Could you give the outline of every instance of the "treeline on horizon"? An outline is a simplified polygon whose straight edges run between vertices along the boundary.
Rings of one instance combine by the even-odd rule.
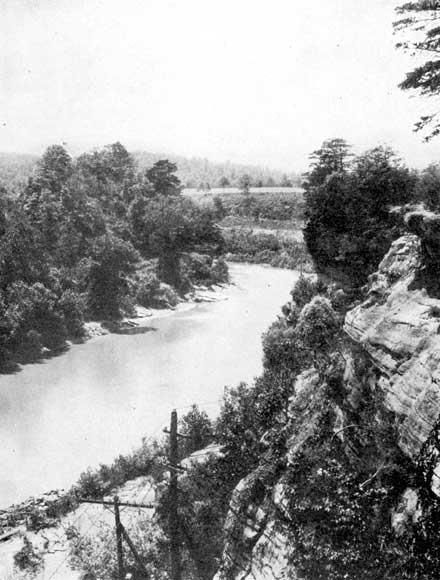
[[[268,186],[286,186],[299,185],[301,180],[300,175],[293,172],[286,172],[256,165],[239,164],[228,162],[221,163],[199,158],[188,158],[177,155],[167,155],[135,150],[131,155],[138,170],[142,172],[148,169],[157,162],[165,158],[177,165],[176,175],[185,188],[208,189],[219,187],[240,187],[240,180],[244,175],[249,176],[251,185],[255,187]],[[0,153],[0,185],[14,191],[23,186],[32,175],[38,161],[38,155],[6,153]]]
[[[195,284],[208,284],[224,282],[228,279],[227,267],[222,258],[223,240],[213,212],[208,208],[201,208],[181,195],[182,185],[176,174],[176,166],[167,160],[160,160],[147,170],[139,171],[134,159],[119,142],[99,150],[84,154],[73,160],[62,145],[50,146],[36,165],[33,174],[19,190],[0,188],[0,368],[9,368],[10,361],[28,361],[63,347],[67,339],[79,340],[83,337],[85,319],[106,320],[134,314],[134,306],[172,306]]]

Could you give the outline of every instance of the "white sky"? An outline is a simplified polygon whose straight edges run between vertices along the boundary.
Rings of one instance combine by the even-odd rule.
[[[424,145],[420,136],[412,134],[412,127],[425,106],[422,100],[396,88],[412,61],[393,47],[396,41],[392,34],[394,0],[0,0],[0,151],[41,152],[48,144],[65,142],[72,153],[119,140],[128,148],[262,164],[289,170],[305,170],[308,156],[325,138],[344,137],[360,151],[379,142],[393,145],[412,167],[440,159],[440,140]]]

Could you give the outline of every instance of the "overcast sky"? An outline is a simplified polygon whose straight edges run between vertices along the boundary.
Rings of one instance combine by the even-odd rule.
[[[119,140],[128,148],[262,164],[289,170],[303,170],[307,165],[307,155],[327,137],[344,137],[360,151],[379,142],[393,145],[411,166],[421,166],[440,159],[440,139],[427,145],[411,130],[424,106],[422,99],[400,91],[397,87],[411,61],[394,47],[396,40],[392,35],[393,8],[398,2],[387,0],[145,0],[0,0],[0,151],[41,152],[49,144],[65,142],[72,154]]]

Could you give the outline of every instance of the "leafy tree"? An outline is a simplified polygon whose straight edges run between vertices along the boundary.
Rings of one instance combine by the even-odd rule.
[[[388,489],[379,485],[371,485],[364,488],[362,484],[366,475],[353,472],[353,468],[328,445],[318,449],[314,446],[291,459],[285,484],[287,492],[287,512],[289,517],[290,563],[300,576],[320,580],[358,580],[360,569],[365,580],[376,580],[395,577],[388,574],[396,560],[392,537],[388,522],[383,520],[384,507],[387,503]]]
[[[245,174],[240,177],[239,182],[239,187],[244,196],[249,195],[250,191],[251,183],[251,178],[249,174]]]
[[[299,341],[304,349],[312,353],[314,363],[317,370],[321,370],[328,365],[329,357],[330,353],[337,349],[340,338],[341,322],[337,314],[333,309],[330,302],[327,298],[320,296],[315,296],[309,303],[305,305],[301,312],[296,329]]]
[[[299,338],[294,326],[290,325],[286,320],[280,319],[272,324],[268,330],[263,336],[263,349],[264,357],[263,361],[265,369],[285,379],[296,376],[302,369],[307,358],[307,354]]]
[[[406,74],[406,79],[399,84],[400,88],[404,90],[415,90],[425,97],[438,96],[440,88],[440,60],[438,56],[440,52],[440,3],[436,0],[418,0],[402,4],[396,10],[400,18],[394,23],[395,31],[404,32],[408,38],[399,42],[396,46],[410,52],[413,55],[422,55],[429,58]],[[429,140],[440,133],[440,124],[438,120],[439,112],[435,112],[431,114],[422,116],[415,126],[415,131],[428,130],[424,140]]]
[[[255,421],[257,402],[256,392],[253,387],[241,382],[236,388],[228,388],[225,393],[221,410],[216,423],[215,431],[216,439],[223,447],[228,459],[231,478],[237,481],[249,472],[256,465],[259,455],[259,449],[258,442],[263,433]]]
[[[416,177],[400,161],[393,151],[386,147],[376,147],[354,159],[350,168],[345,164],[344,149],[334,160],[331,155],[329,163],[325,153],[322,162],[318,159],[314,164],[306,182],[306,216],[307,220],[304,235],[307,246],[318,269],[322,271],[329,270],[341,277],[346,285],[359,286],[365,282],[368,275],[375,269],[394,238],[398,235],[397,221],[389,211],[392,205],[403,204],[413,199]],[[342,167],[342,171],[332,171],[334,167]]]
[[[325,293],[326,288],[319,279],[315,281],[312,278],[301,275],[296,282],[290,294],[297,309],[301,310],[304,306],[310,302],[315,295]]]
[[[238,481],[228,473],[228,460],[223,458],[214,455],[206,457],[203,461],[193,464],[179,482],[179,519],[185,552],[194,565],[195,577],[201,580],[212,578],[220,566],[223,543],[223,527],[229,504],[230,496],[234,486]]]
[[[184,457],[198,450],[202,449],[212,442],[213,436],[213,430],[211,422],[208,415],[205,411],[200,410],[195,403],[188,412],[180,419],[179,432],[185,435],[188,438],[183,440],[181,451]]]
[[[88,291],[87,300],[90,313],[102,319],[118,317],[121,310],[122,300],[128,288],[127,276],[134,271],[135,264],[139,261],[139,255],[130,243],[124,241],[108,233],[95,240],[91,249],[91,259],[88,276]]]
[[[37,164],[35,174],[35,180],[41,187],[45,187],[53,193],[60,193],[63,188],[67,183],[73,172],[72,159],[63,146],[59,145],[54,145],[47,148],[42,158]]]
[[[230,182],[228,178],[224,176],[220,179],[219,186],[222,188],[230,187]]]
[[[17,350],[25,354],[28,347],[36,356],[40,356],[42,347],[52,350],[64,344],[67,334],[66,324],[62,313],[59,307],[57,296],[50,290],[40,283],[29,285],[22,281],[16,281],[9,286],[5,294],[5,302],[7,306],[5,315],[10,327],[10,343]]]
[[[422,171],[417,182],[416,189],[416,199],[425,203],[430,210],[436,211],[440,209],[440,164],[436,163],[430,165]]]
[[[358,202],[358,212],[362,205],[366,205],[369,212],[376,216],[387,212],[390,206],[394,204],[403,204],[408,202],[412,199],[416,178],[415,174],[412,174],[408,168],[404,166],[399,158],[391,148],[384,146],[378,146],[373,148],[356,158],[353,174],[358,189],[359,197],[356,201]]]
[[[351,155],[350,151],[351,147],[344,139],[338,138],[325,140],[319,149],[311,153],[309,157],[311,161],[310,165],[311,169],[304,184],[307,192],[310,187],[323,184],[327,177],[334,173],[344,173],[348,168],[349,159]]]
[[[81,187],[85,188],[89,197],[98,200],[108,220],[115,227],[121,227],[118,220],[125,220],[128,207],[134,197],[136,182],[134,159],[120,143],[116,143],[106,146],[103,150],[81,155],[76,161],[75,170],[77,181]]]
[[[214,206],[214,210],[216,218],[216,219],[220,221],[224,218],[226,214],[226,210],[221,198],[219,196],[215,196],[213,200]]]
[[[1,240],[0,251],[0,286],[5,289],[16,280],[20,280],[30,284],[39,281],[47,280],[49,274],[50,262],[41,234],[30,222],[27,215],[23,211],[16,207],[8,215],[8,222]]]
[[[197,207],[194,203],[184,197],[168,196],[158,196],[151,200],[137,198],[130,209],[130,219],[135,245],[145,258],[159,257],[159,277],[166,282],[177,288],[181,286],[180,261],[182,253],[195,250],[216,254],[221,246],[222,239],[219,230],[215,224],[213,216],[209,210]]]
[[[146,175],[153,186],[154,190],[157,195],[170,196],[175,196],[180,194],[182,189],[180,179],[174,174],[177,170],[177,165],[165,159],[155,163],[151,169],[147,170]]]

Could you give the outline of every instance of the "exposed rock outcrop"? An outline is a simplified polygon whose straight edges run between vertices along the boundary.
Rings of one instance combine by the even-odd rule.
[[[421,265],[421,241],[414,235],[408,235],[395,241],[371,282],[367,300],[346,314],[345,330],[352,339],[361,345],[371,358],[371,362],[380,371],[375,385],[384,395],[384,405],[399,418],[398,431],[399,437],[398,442],[403,451],[414,459],[437,422],[440,408],[440,300],[430,297],[425,289],[411,289]]]
[[[328,381],[321,381],[313,371],[304,372],[297,378],[289,412],[288,431],[284,471],[299,452],[308,448],[326,428],[328,440],[337,438],[346,457],[354,464],[369,461],[371,477],[365,485],[380,477],[388,457],[400,455],[413,466],[424,465],[427,486],[440,497],[440,298],[437,293],[438,259],[440,255],[440,219],[429,212],[418,211],[409,215],[407,222],[411,232],[395,241],[376,272],[370,278],[365,300],[346,314],[344,328],[348,341],[343,353],[344,367],[340,383],[341,393],[331,389]],[[261,467],[240,482],[234,493],[226,526],[227,538],[222,566],[215,580],[294,580],[298,574],[289,562],[289,515],[285,498],[289,483],[282,468],[270,484],[261,478]],[[397,538],[404,533],[407,527],[416,523],[421,516],[420,498],[416,489],[408,485],[396,499],[388,519]],[[368,449],[365,442],[366,429],[378,434]],[[386,429],[387,436],[380,440]]]

